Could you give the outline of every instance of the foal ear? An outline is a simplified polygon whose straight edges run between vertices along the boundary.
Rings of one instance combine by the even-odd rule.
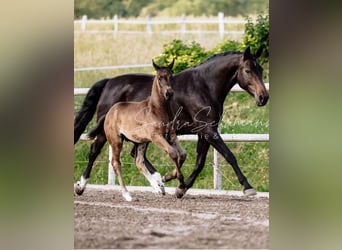
[[[154,70],[159,70],[160,68],[157,64],[156,65],[154,61],[152,58],[152,63],[154,68],[156,69]]]
[[[263,49],[266,47],[263,45],[261,45],[255,54],[255,58],[259,58],[261,55],[263,51]]]
[[[175,60],[174,57],[172,61],[167,67],[170,71],[171,71],[174,65]]]
[[[251,57],[250,47],[248,46],[244,52],[244,56],[243,54],[244,57],[244,60],[250,59]]]

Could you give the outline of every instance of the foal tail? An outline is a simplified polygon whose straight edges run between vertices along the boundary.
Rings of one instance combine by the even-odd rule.
[[[79,139],[81,135],[85,130],[87,125],[92,119],[96,111],[97,105],[100,98],[103,90],[105,86],[109,79],[104,79],[97,82],[92,86],[88,92],[84,101],[81,108],[77,114],[74,120],[74,144],[76,144]]]
[[[106,115],[103,115],[98,121],[95,127],[87,134],[88,138],[93,139],[101,132],[103,131],[103,128]]]

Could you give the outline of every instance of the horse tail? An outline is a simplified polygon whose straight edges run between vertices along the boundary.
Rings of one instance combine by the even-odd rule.
[[[103,131],[104,123],[106,115],[103,115],[98,121],[96,125],[87,135],[88,138],[90,139],[94,139],[97,135]]]
[[[76,144],[79,139],[81,135],[85,130],[87,125],[92,119],[96,111],[97,105],[101,96],[103,90],[105,86],[109,79],[104,79],[95,83],[89,90],[86,96],[81,108],[77,114],[74,120],[74,144]]]

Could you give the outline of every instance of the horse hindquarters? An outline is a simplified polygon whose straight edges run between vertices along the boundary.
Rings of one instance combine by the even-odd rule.
[[[84,131],[85,131],[86,127],[93,117],[96,111],[97,105],[102,94],[103,90],[107,83],[109,79],[104,79],[100,81],[99,81],[92,86],[88,92],[83,103],[81,108],[77,114],[74,120],[74,143],[75,145]]]

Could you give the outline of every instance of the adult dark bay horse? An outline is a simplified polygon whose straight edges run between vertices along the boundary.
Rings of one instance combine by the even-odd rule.
[[[196,66],[185,70],[175,75],[172,87],[175,93],[174,99],[171,106],[175,117],[173,124],[178,135],[185,134],[198,134],[196,166],[193,172],[185,181],[184,194],[193,184],[204,166],[209,146],[212,145],[225,159],[233,168],[240,184],[244,187],[244,195],[255,195],[255,191],[239,168],[236,158],[226,145],[218,132],[218,126],[222,117],[224,100],[231,89],[236,83],[254,98],[257,106],[263,106],[267,103],[269,96],[262,79],[263,68],[257,63],[257,58],[261,55],[262,47],[253,55],[249,47],[243,52],[231,51],[214,55]],[[153,79],[153,75],[145,74],[126,74],[110,79],[104,79],[94,84],[90,89],[79,112],[75,118],[74,125],[74,143],[76,143],[97,110],[98,119],[107,113],[111,106],[118,102],[125,101],[141,101],[147,98],[151,91]],[[86,180],[89,178],[92,167],[95,160],[107,140],[103,130],[97,136],[91,147],[88,165],[82,177]],[[144,155],[146,166],[152,175],[156,170]],[[130,155],[136,157],[137,149],[135,145]]]

